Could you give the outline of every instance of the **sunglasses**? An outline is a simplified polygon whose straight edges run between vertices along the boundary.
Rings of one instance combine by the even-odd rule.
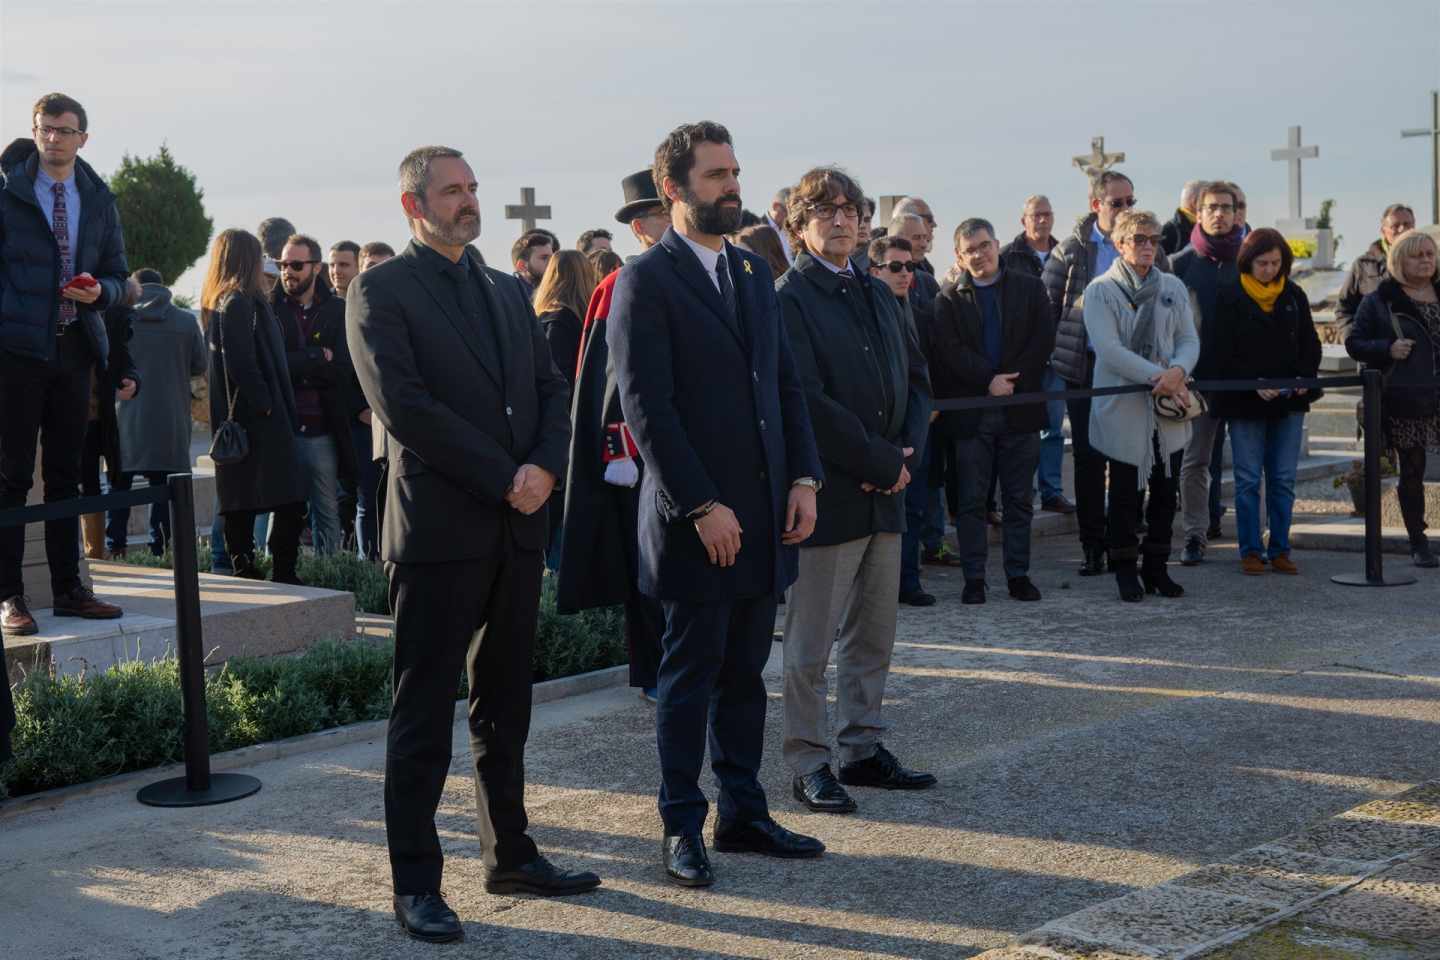
[[[874,264],[875,269],[888,269],[890,273],[898,274],[903,271],[913,273],[916,269],[916,264],[912,261],[900,261],[892,260],[887,262]]]
[[[277,260],[276,263],[277,267],[283,270],[288,269],[295,272],[299,272],[307,265],[319,263],[321,261],[315,260]]]
[[[1112,199],[1106,201],[1106,205],[1111,209],[1116,210],[1124,208],[1131,208],[1135,206],[1138,200],[1133,196],[1128,197]]]
[[[1131,245],[1137,248],[1147,246],[1151,246],[1158,247],[1162,240],[1160,235],[1141,234],[1137,233],[1130,238]]]

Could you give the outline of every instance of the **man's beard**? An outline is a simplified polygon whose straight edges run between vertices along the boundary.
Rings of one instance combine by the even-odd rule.
[[[303,297],[309,292],[316,282],[318,272],[313,274],[299,286],[293,289],[288,285],[283,286],[288,296],[295,298]]]
[[[544,273],[543,269],[537,273],[534,268],[527,263],[526,268],[526,273],[532,285],[538,285],[541,281]]]
[[[739,229],[742,214],[741,199],[738,193],[726,194],[711,203],[706,203],[697,199],[689,190],[682,191],[682,198],[686,205],[685,219],[689,229],[705,235],[718,236],[730,234]],[[719,205],[725,201],[732,201],[736,206],[728,208]]]
[[[457,212],[454,220],[447,222],[424,220],[426,230],[435,240],[448,246],[465,246],[479,237],[481,228],[478,210],[473,208],[463,208]]]

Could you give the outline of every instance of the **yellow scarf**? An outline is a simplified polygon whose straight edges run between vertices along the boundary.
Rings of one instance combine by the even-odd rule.
[[[1266,315],[1271,313],[1279,296],[1285,287],[1285,278],[1278,278],[1271,283],[1267,284],[1262,283],[1249,273],[1240,273],[1241,284],[1244,290]]]

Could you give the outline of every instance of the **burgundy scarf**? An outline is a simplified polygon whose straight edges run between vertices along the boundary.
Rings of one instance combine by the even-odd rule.
[[[1212,236],[1204,232],[1198,220],[1191,231],[1190,242],[1201,255],[1209,259],[1224,263],[1236,261],[1244,236],[1242,227],[1236,225],[1229,234],[1221,236]]]

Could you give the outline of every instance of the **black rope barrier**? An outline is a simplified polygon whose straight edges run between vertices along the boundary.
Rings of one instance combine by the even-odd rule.
[[[1096,388],[1092,387],[1074,388],[1057,391],[1039,391],[1015,394],[1003,397],[985,396],[940,399],[933,402],[932,409],[943,412],[1045,403],[1055,400],[1081,399],[1139,393],[1152,393],[1153,385],[1145,383]],[[1207,380],[1190,382],[1187,387],[1202,392],[1246,392],[1259,389],[1318,389],[1363,386],[1362,376],[1345,376],[1305,378],[1271,378],[1240,380]],[[1430,385],[1440,386],[1440,379]]]
[[[208,716],[205,688],[193,478],[190,474],[172,474],[165,485],[71,499],[0,511],[0,529],[148,504],[170,506],[176,615],[176,648],[182,691],[184,777],[165,780],[147,786],[138,792],[138,801],[151,806],[188,807],[218,804],[250,796],[262,788],[258,778],[228,773],[212,774],[210,767]]]

